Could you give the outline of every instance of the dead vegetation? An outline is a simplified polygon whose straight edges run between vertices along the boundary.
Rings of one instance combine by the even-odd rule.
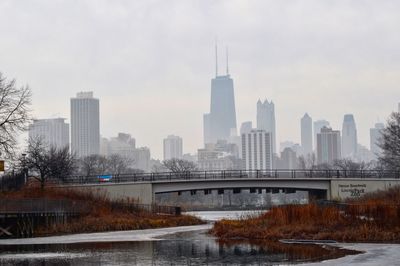
[[[316,240],[329,239],[344,242],[383,242],[400,243],[400,187],[395,187],[388,190],[369,194],[357,200],[353,200],[341,205],[333,206],[320,206],[314,203],[303,205],[295,205],[280,207],[274,207],[268,212],[256,217],[250,217],[237,220],[222,220],[215,223],[211,233],[221,239],[243,238],[244,239],[266,239],[270,240],[289,239],[312,239]]]
[[[0,194],[0,198],[9,199],[26,199],[39,198],[52,200],[59,199],[81,202],[88,209],[86,213],[77,218],[71,219],[66,223],[54,225],[50,227],[41,227],[37,230],[38,235],[49,235],[73,233],[82,233],[108,231],[145,229],[155,228],[203,224],[204,222],[195,217],[187,215],[170,215],[153,213],[139,208],[132,208],[124,206],[136,206],[138,202],[132,199],[126,199],[122,201],[115,201],[109,199],[106,194],[97,192],[81,191],[71,189],[51,187],[47,187],[43,190],[37,185],[25,186],[22,190]]]

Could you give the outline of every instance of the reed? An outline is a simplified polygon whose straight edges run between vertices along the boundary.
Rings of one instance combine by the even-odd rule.
[[[193,216],[185,215],[173,216],[175,215],[166,215],[153,213],[142,209],[126,208],[128,206],[138,204],[137,200],[128,198],[121,200],[111,200],[106,194],[99,191],[81,191],[67,188],[47,187],[43,190],[38,186],[34,184],[25,187],[18,191],[9,192],[0,194],[0,198],[17,199],[37,198],[50,199],[64,199],[83,202],[90,206],[88,212],[79,217],[70,219],[66,224],[56,224],[49,227],[39,227],[35,235],[40,236],[54,235],[72,233],[83,233],[109,231],[131,230],[192,225],[203,224],[203,221]]]
[[[242,238],[247,239],[260,239],[277,240],[286,238],[303,239],[313,239],[317,240],[328,239],[351,242],[400,242],[400,190],[398,186],[385,191],[369,194],[357,200],[348,201],[344,208],[334,207],[323,207],[313,203],[305,205],[296,205],[277,207],[272,208],[270,211],[261,215],[233,221],[227,220],[223,220],[216,222],[210,232],[220,239]]]

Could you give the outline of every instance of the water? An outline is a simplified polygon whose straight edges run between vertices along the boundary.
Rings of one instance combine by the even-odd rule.
[[[276,243],[250,243],[240,242],[220,243],[204,230],[186,231],[182,230],[178,233],[158,236],[158,239],[148,240],[144,235],[142,241],[118,242],[118,233],[116,239],[107,237],[109,242],[97,242],[85,243],[86,239],[76,235],[76,241],[83,241],[83,243],[60,244],[63,238],[55,238],[54,244],[4,245],[0,245],[0,265],[55,265],[59,266],[66,265],[261,265],[286,264],[295,262],[316,261],[326,258],[338,257],[344,255],[333,248],[326,249],[319,246],[309,245],[288,245]],[[199,212],[193,213],[205,219],[212,220],[223,218],[235,218],[252,213],[246,212]]]

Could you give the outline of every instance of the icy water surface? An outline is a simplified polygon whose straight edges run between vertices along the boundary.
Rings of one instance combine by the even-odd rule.
[[[182,227],[175,229],[162,229],[121,232],[112,232],[101,234],[72,235],[65,237],[40,238],[23,241],[17,240],[11,240],[7,242],[0,242],[0,265],[55,265],[59,266],[66,265],[268,265],[320,261],[324,259],[335,258],[342,256],[348,253],[333,247],[323,247],[315,245],[289,245],[277,243],[247,243],[238,241],[227,243],[218,242],[215,238],[207,234],[207,230],[204,225],[197,228],[192,226],[188,232]],[[221,215],[208,212],[200,215],[204,218],[211,217],[213,221],[216,216]],[[241,213],[228,212],[223,215],[233,218]]]

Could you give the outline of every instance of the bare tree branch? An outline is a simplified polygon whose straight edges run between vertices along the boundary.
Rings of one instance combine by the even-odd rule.
[[[15,154],[15,148],[17,144],[17,138],[19,133],[27,129],[27,126],[31,118],[30,117],[31,94],[31,90],[27,87],[16,88],[15,80],[7,81],[0,72],[0,155],[4,157],[13,158]]]

